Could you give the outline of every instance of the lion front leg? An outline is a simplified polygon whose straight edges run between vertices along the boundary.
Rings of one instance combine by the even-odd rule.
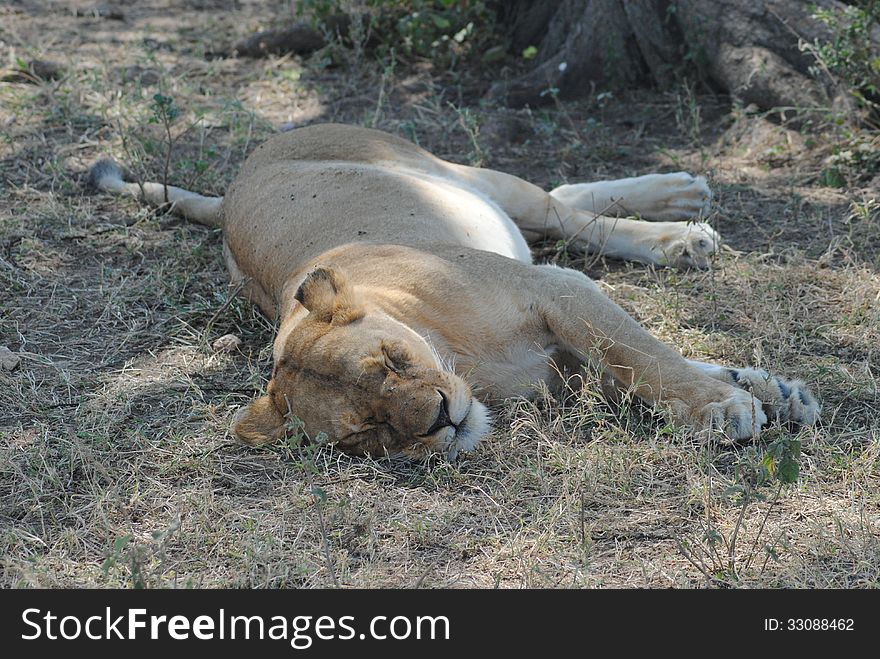
[[[563,349],[600,362],[622,388],[630,390],[640,398],[668,410],[675,421],[689,425],[699,430],[718,429],[734,440],[756,437],[768,420],[764,402],[758,397],[762,391],[750,391],[716,377],[690,363],[675,351],[653,337],[622,309],[604,295],[592,281],[580,273],[551,266],[536,266],[538,273],[536,295],[541,301],[540,312],[550,332]]]

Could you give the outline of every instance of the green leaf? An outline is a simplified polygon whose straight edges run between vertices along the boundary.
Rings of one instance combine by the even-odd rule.
[[[449,20],[441,15],[440,14],[432,13],[431,16],[432,20],[437,28],[441,30],[444,30],[449,28],[451,24]]]
[[[786,456],[780,463],[777,473],[777,479],[786,484],[791,484],[796,482],[799,476],[799,462],[793,456]]]
[[[832,167],[822,171],[819,178],[820,185],[835,188],[842,188],[846,186],[846,180],[840,170]]]
[[[794,439],[780,438],[768,446],[762,464],[768,467],[768,471],[771,476],[775,476],[778,481],[785,484],[791,484],[796,482],[799,476],[799,465],[801,450],[801,441]]]
[[[522,55],[523,59],[527,60],[531,60],[535,58],[538,52],[537,48],[534,46],[528,46],[522,51]]]
[[[469,23],[469,24],[460,30],[453,36],[453,40],[459,43],[463,43],[465,39],[472,30],[473,28],[473,23]]]

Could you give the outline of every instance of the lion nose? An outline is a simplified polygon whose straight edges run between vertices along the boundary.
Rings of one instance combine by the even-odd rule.
[[[450,426],[457,429],[457,426],[452,421],[449,415],[448,400],[445,394],[441,391],[437,390],[441,398],[441,403],[437,418],[433,425],[428,430],[425,434],[429,435],[434,433],[445,427]]]

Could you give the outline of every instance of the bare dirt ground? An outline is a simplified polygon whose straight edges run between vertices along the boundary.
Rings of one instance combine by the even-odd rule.
[[[140,3],[12,1],[0,7],[0,65],[13,69],[34,58],[61,64],[60,77],[38,84],[0,82],[0,340],[21,363],[0,373],[0,585],[21,587],[128,586],[167,587],[704,587],[876,587],[880,582],[880,353],[880,240],[876,181],[849,188],[824,187],[820,173],[839,136],[833,127],[786,127],[721,98],[678,91],[616,95],[513,112],[479,100],[491,80],[505,70],[438,71],[429,62],[375,61],[358,52],[332,49],[309,58],[223,59],[210,55],[290,10],[290,3],[148,0]],[[417,141],[443,158],[505,170],[547,187],[565,182],[683,169],[708,176],[718,199],[710,219],[728,243],[709,272],[679,272],[594,260],[557,243],[536,246],[537,257],[588,270],[617,302],[689,357],[756,366],[805,379],[824,403],[824,422],[812,429],[770,428],[754,446],[726,447],[700,441],[633,406],[609,406],[595,387],[498,405],[492,438],[454,464],[435,459],[423,464],[351,458],[327,448],[315,451],[284,445],[252,450],[235,443],[228,428],[234,411],[266,386],[273,325],[227,287],[218,233],[128,201],[86,191],[83,173],[99,154],[112,154],[139,176],[162,180],[167,145],[161,124],[149,123],[156,93],[171,97],[181,113],[173,122],[169,180],[204,193],[221,194],[252,147],[284,125],[339,120],[377,127]],[[755,484],[771,446],[788,436],[800,442],[800,475],[795,485]],[[234,353],[214,352],[212,342],[230,331],[244,340]]]

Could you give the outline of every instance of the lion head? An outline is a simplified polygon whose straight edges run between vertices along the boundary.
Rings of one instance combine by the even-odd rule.
[[[321,267],[312,271],[298,288],[295,298],[308,313],[289,330],[280,332],[276,344],[275,368],[265,394],[237,413],[233,431],[248,444],[261,444],[283,437],[292,423],[302,422],[304,433],[313,441],[321,434],[346,452],[359,455],[421,457],[435,451],[454,458],[460,450],[470,450],[488,430],[489,418],[485,406],[475,399],[469,385],[446,367],[425,339],[414,330],[363,300],[339,270]]]

